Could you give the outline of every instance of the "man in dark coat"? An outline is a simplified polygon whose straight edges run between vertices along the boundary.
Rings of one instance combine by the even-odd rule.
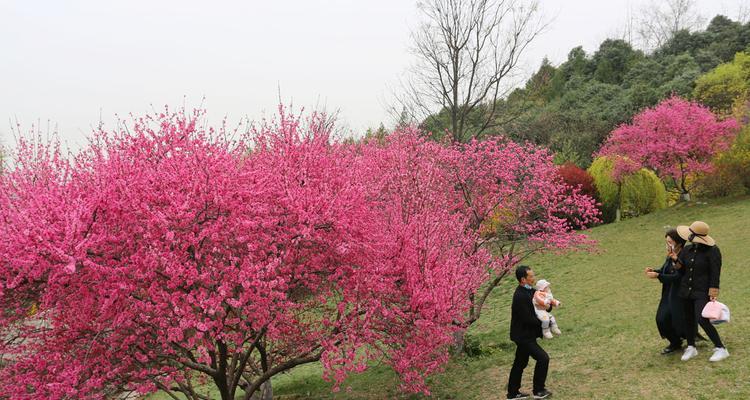
[[[528,394],[520,393],[520,389],[523,371],[528,364],[529,357],[535,358],[536,362],[533,380],[533,395],[535,399],[545,399],[552,395],[545,386],[549,363],[549,355],[537,344],[536,339],[542,337],[542,328],[541,321],[537,319],[532,301],[535,290],[533,286],[535,282],[534,270],[527,266],[519,266],[515,272],[519,285],[515,291],[512,302],[512,310],[510,332],[510,338],[516,345],[515,359],[510,374],[507,388],[508,392],[507,399],[514,399],[528,398]]]

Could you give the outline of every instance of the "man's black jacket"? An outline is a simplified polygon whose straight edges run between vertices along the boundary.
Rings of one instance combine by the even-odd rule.
[[[541,320],[537,319],[532,300],[536,289],[528,289],[519,285],[515,291],[512,302],[512,308],[510,335],[511,340],[515,342],[527,342],[535,340],[542,337],[542,333]]]

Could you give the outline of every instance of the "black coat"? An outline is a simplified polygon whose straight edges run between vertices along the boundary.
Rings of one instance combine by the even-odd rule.
[[[680,337],[685,338],[685,320],[683,312],[683,306],[679,296],[679,291],[682,277],[681,273],[673,268],[673,261],[668,257],[661,268],[654,271],[658,273],[658,278],[662,285],[661,299],[657,311],[657,321],[670,321],[674,332]],[[666,338],[666,333],[662,331],[663,327],[660,327],[660,332],[663,338]]]
[[[700,244],[691,244],[683,249],[680,253],[678,261],[682,266],[680,272],[682,276],[679,293],[679,297],[687,299],[696,299],[708,297],[709,288],[719,288],[721,267],[722,261],[720,250],[717,246],[708,246]]]
[[[511,309],[511,316],[510,337],[513,342],[530,342],[542,337],[542,327],[541,322],[536,316],[533,304],[533,296],[536,290],[534,289],[528,289],[519,285],[514,292]]]

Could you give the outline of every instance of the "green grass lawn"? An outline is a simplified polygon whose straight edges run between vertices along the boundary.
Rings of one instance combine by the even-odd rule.
[[[548,385],[558,399],[750,399],[750,323],[747,310],[750,294],[750,198],[742,197],[674,207],[642,217],[594,228],[590,234],[599,241],[599,252],[595,254],[578,253],[565,256],[540,256],[529,261],[539,277],[551,281],[554,293],[565,305],[555,313],[564,336],[541,343],[552,357]],[[663,227],[689,223],[698,218],[707,222],[722,251],[724,261],[720,299],[732,309],[732,322],[717,328],[732,356],[721,363],[709,363],[712,345],[699,345],[699,357],[682,363],[679,354],[663,356],[658,353],[667,343],[659,337],[654,320],[660,293],[659,281],[647,279],[643,273],[645,266],[659,267],[664,260]],[[480,343],[481,355],[453,360],[443,373],[432,377],[429,382],[435,399],[504,399],[507,378],[513,357],[514,347],[508,337],[511,292],[515,286],[514,280],[507,279],[495,291],[480,320],[470,330],[471,337]],[[395,375],[386,366],[375,366],[364,373],[350,377],[341,392],[332,393],[330,384],[320,378],[321,372],[318,365],[308,365],[273,379],[275,397],[281,399],[361,399],[420,398],[424,396],[400,394]],[[523,390],[530,391],[533,360],[524,376]]]

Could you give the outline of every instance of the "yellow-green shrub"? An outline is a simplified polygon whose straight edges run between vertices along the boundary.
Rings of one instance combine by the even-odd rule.
[[[700,195],[708,197],[720,197],[746,193],[750,190],[750,125],[746,125],[738,136],[730,149],[720,154],[714,162],[715,170],[703,178],[700,187]]]
[[[621,199],[618,198],[618,184],[612,179],[613,161],[606,157],[600,157],[594,160],[588,171],[594,179],[594,184],[597,190],[600,201],[603,220],[609,222],[614,220],[616,211],[621,200],[622,207],[621,211],[623,216],[635,216],[647,214],[658,209],[665,208],[667,204],[667,195],[665,187],[659,178],[651,171],[644,168],[624,179],[620,193]]]
[[[738,102],[742,102],[747,99],[750,88],[750,54],[741,52],[736,54],[734,60],[730,62],[722,64],[698,78],[693,93],[693,97],[702,103],[708,106],[714,111],[726,114],[731,112],[733,106]]]

